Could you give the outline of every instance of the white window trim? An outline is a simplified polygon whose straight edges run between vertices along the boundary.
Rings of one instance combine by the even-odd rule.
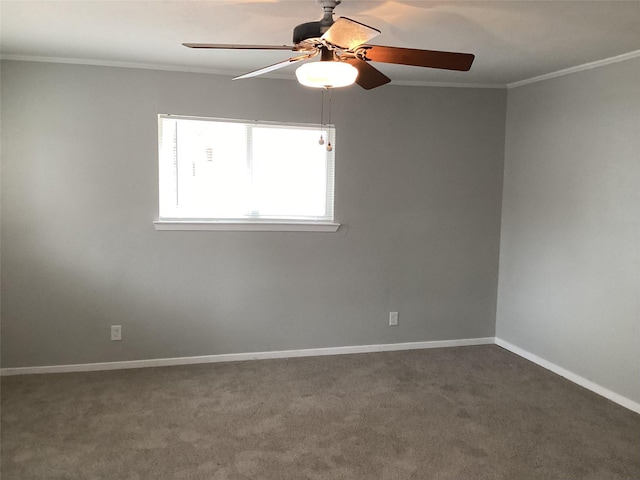
[[[218,219],[200,219],[186,218],[186,219],[159,217],[153,223],[156,231],[236,231],[291,232],[336,232],[342,224],[326,219],[315,221],[309,218],[303,220],[281,219],[276,220],[255,218],[229,219],[222,218]],[[255,121],[179,115],[165,114],[159,114],[158,118],[170,118],[189,119],[209,121],[217,121],[260,124],[281,126],[283,122]],[[292,126],[310,126],[312,124],[292,123]],[[331,211],[333,211],[333,196],[331,202]],[[331,169],[336,168],[332,163]]]
[[[154,222],[155,230],[160,231],[251,231],[274,232],[336,232],[342,224],[337,223],[321,222],[316,223],[308,222],[285,222],[265,221],[259,222],[235,221],[180,221],[158,220]]]

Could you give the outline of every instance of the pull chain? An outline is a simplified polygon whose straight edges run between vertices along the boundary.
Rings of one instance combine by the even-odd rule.
[[[318,142],[322,146],[325,142],[324,137],[323,139],[322,129],[324,125],[324,89],[322,89],[321,92],[321,116],[320,127],[321,133],[320,138]]]
[[[327,125],[331,123],[332,92],[332,88],[323,88],[321,91],[321,118],[320,125],[321,133],[320,137],[318,141],[319,145],[325,145],[325,140],[323,136],[323,129],[325,125],[324,118],[324,105],[325,101],[324,98],[324,94],[325,90],[329,90],[329,106],[328,121]],[[331,143],[330,130],[327,130],[327,142],[326,149],[329,153],[334,149]]]
[[[328,124],[331,124],[331,117],[332,97],[332,89],[329,89],[329,115]],[[327,151],[330,152],[334,149],[331,143],[330,133],[328,133],[328,142],[326,148]],[[330,130],[327,131],[330,132]]]

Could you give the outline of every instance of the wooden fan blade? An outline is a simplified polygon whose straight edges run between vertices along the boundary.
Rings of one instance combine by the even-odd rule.
[[[290,64],[311,58],[317,55],[318,53],[316,50],[315,52],[290,58],[281,62],[264,67],[254,71],[249,72],[240,76],[233,78],[235,80],[253,77],[267,73],[284,67]]]
[[[379,62],[406,65],[435,68],[451,70],[466,71],[470,69],[475,57],[474,54],[402,48],[372,45],[362,45],[366,50],[364,59]]]
[[[355,67],[358,71],[358,75],[356,79],[356,83],[366,90],[369,90],[380,86],[390,82],[391,79],[365,61],[355,58],[348,58],[343,60]]]
[[[332,45],[345,49],[351,49],[371,40],[382,32],[374,28],[350,19],[346,17],[339,17],[333,24],[320,38]]]
[[[265,50],[283,50],[296,51],[297,47],[284,45],[280,46],[276,45],[250,45],[228,44],[217,44],[195,43],[184,43],[181,45],[191,48],[214,49],[242,49]]]

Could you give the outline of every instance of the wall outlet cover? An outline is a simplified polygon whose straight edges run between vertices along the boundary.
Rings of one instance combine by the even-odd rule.
[[[111,328],[111,341],[121,341],[122,339],[122,326],[120,325],[112,325]]]

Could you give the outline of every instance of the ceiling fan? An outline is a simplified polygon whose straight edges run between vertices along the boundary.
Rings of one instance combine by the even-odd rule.
[[[377,62],[462,71],[469,71],[474,59],[474,54],[371,45],[366,43],[381,33],[379,30],[345,17],[340,17],[334,22],[333,10],[343,0],[316,0],[324,10],[323,18],[319,21],[303,23],[295,27],[293,33],[293,46],[183,43],[186,47],[209,49],[284,50],[299,52],[295,57],[250,72],[234,78],[239,79],[253,77],[273,71],[291,64],[307,60],[320,55],[320,62],[306,63],[297,69],[296,74],[299,82],[307,86],[322,88],[332,88],[346,86],[355,83],[368,90],[388,83],[391,79],[368,63]]]

